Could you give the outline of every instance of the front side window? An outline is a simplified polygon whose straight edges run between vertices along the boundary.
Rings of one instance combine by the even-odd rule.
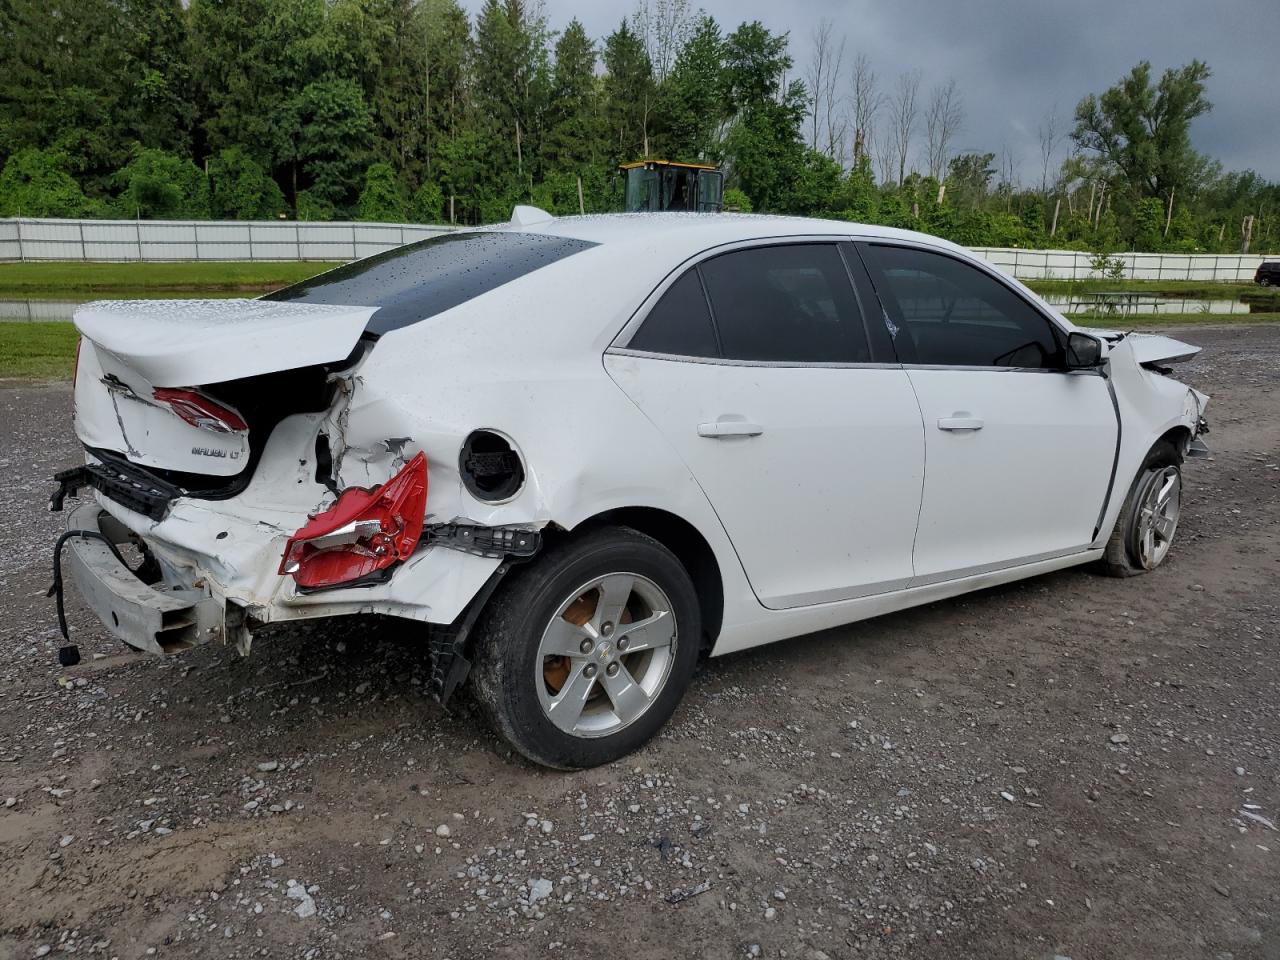
[[[856,295],[840,252],[833,243],[812,243],[750,248],[719,255],[699,265],[710,303],[724,358],[747,361],[860,363],[870,361],[868,343]]]
[[[988,274],[953,257],[913,248],[873,244],[864,247],[878,291],[898,328],[894,341],[902,361],[928,365],[1060,369],[1064,365],[1063,344],[1049,321],[1009,287]]]

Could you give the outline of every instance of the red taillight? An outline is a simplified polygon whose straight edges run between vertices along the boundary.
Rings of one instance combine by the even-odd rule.
[[[153,395],[156,400],[168,405],[178,417],[193,426],[222,433],[227,433],[248,430],[248,425],[239,414],[204,395],[189,389],[155,388]]]
[[[312,519],[288,540],[278,572],[292,575],[300,588],[320,588],[356,581],[409,557],[420,539],[424,522],[427,491],[427,461],[420,451],[389,482],[372,490],[350,488],[342,492],[332,507]]]

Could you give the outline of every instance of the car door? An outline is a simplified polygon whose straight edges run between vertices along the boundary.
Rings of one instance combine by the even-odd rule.
[[[917,396],[925,426],[926,479],[913,556],[916,586],[1081,551],[1093,541],[1112,479],[1119,429],[1115,406],[1102,371],[1066,371],[1064,362],[1065,332],[1025,296],[988,270],[942,250],[867,241],[858,245],[891,325],[895,347]]]
[[[789,608],[903,588],[912,577],[911,554],[923,480],[923,427],[907,375],[892,358],[887,333],[870,337],[843,251],[837,242],[774,243],[722,252],[677,272],[655,293],[604,358],[610,375],[669,440],[709,498],[735,548],[758,599],[769,608]],[[874,304],[874,293],[860,273],[863,298]]]

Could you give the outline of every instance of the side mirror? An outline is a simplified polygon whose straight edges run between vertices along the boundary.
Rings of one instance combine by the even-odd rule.
[[[1094,336],[1078,331],[1073,331],[1068,334],[1066,352],[1066,369],[1089,369],[1097,367],[1102,364],[1102,342]]]

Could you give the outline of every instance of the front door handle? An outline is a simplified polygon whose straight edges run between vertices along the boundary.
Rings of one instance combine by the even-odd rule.
[[[938,418],[937,425],[939,429],[950,431],[974,431],[982,429],[984,422],[981,418],[955,416],[955,417]]]
[[[751,437],[761,435],[764,428],[759,424],[738,420],[718,420],[713,422],[702,423],[698,425],[697,432],[700,437],[715,439],[738,436]]]

